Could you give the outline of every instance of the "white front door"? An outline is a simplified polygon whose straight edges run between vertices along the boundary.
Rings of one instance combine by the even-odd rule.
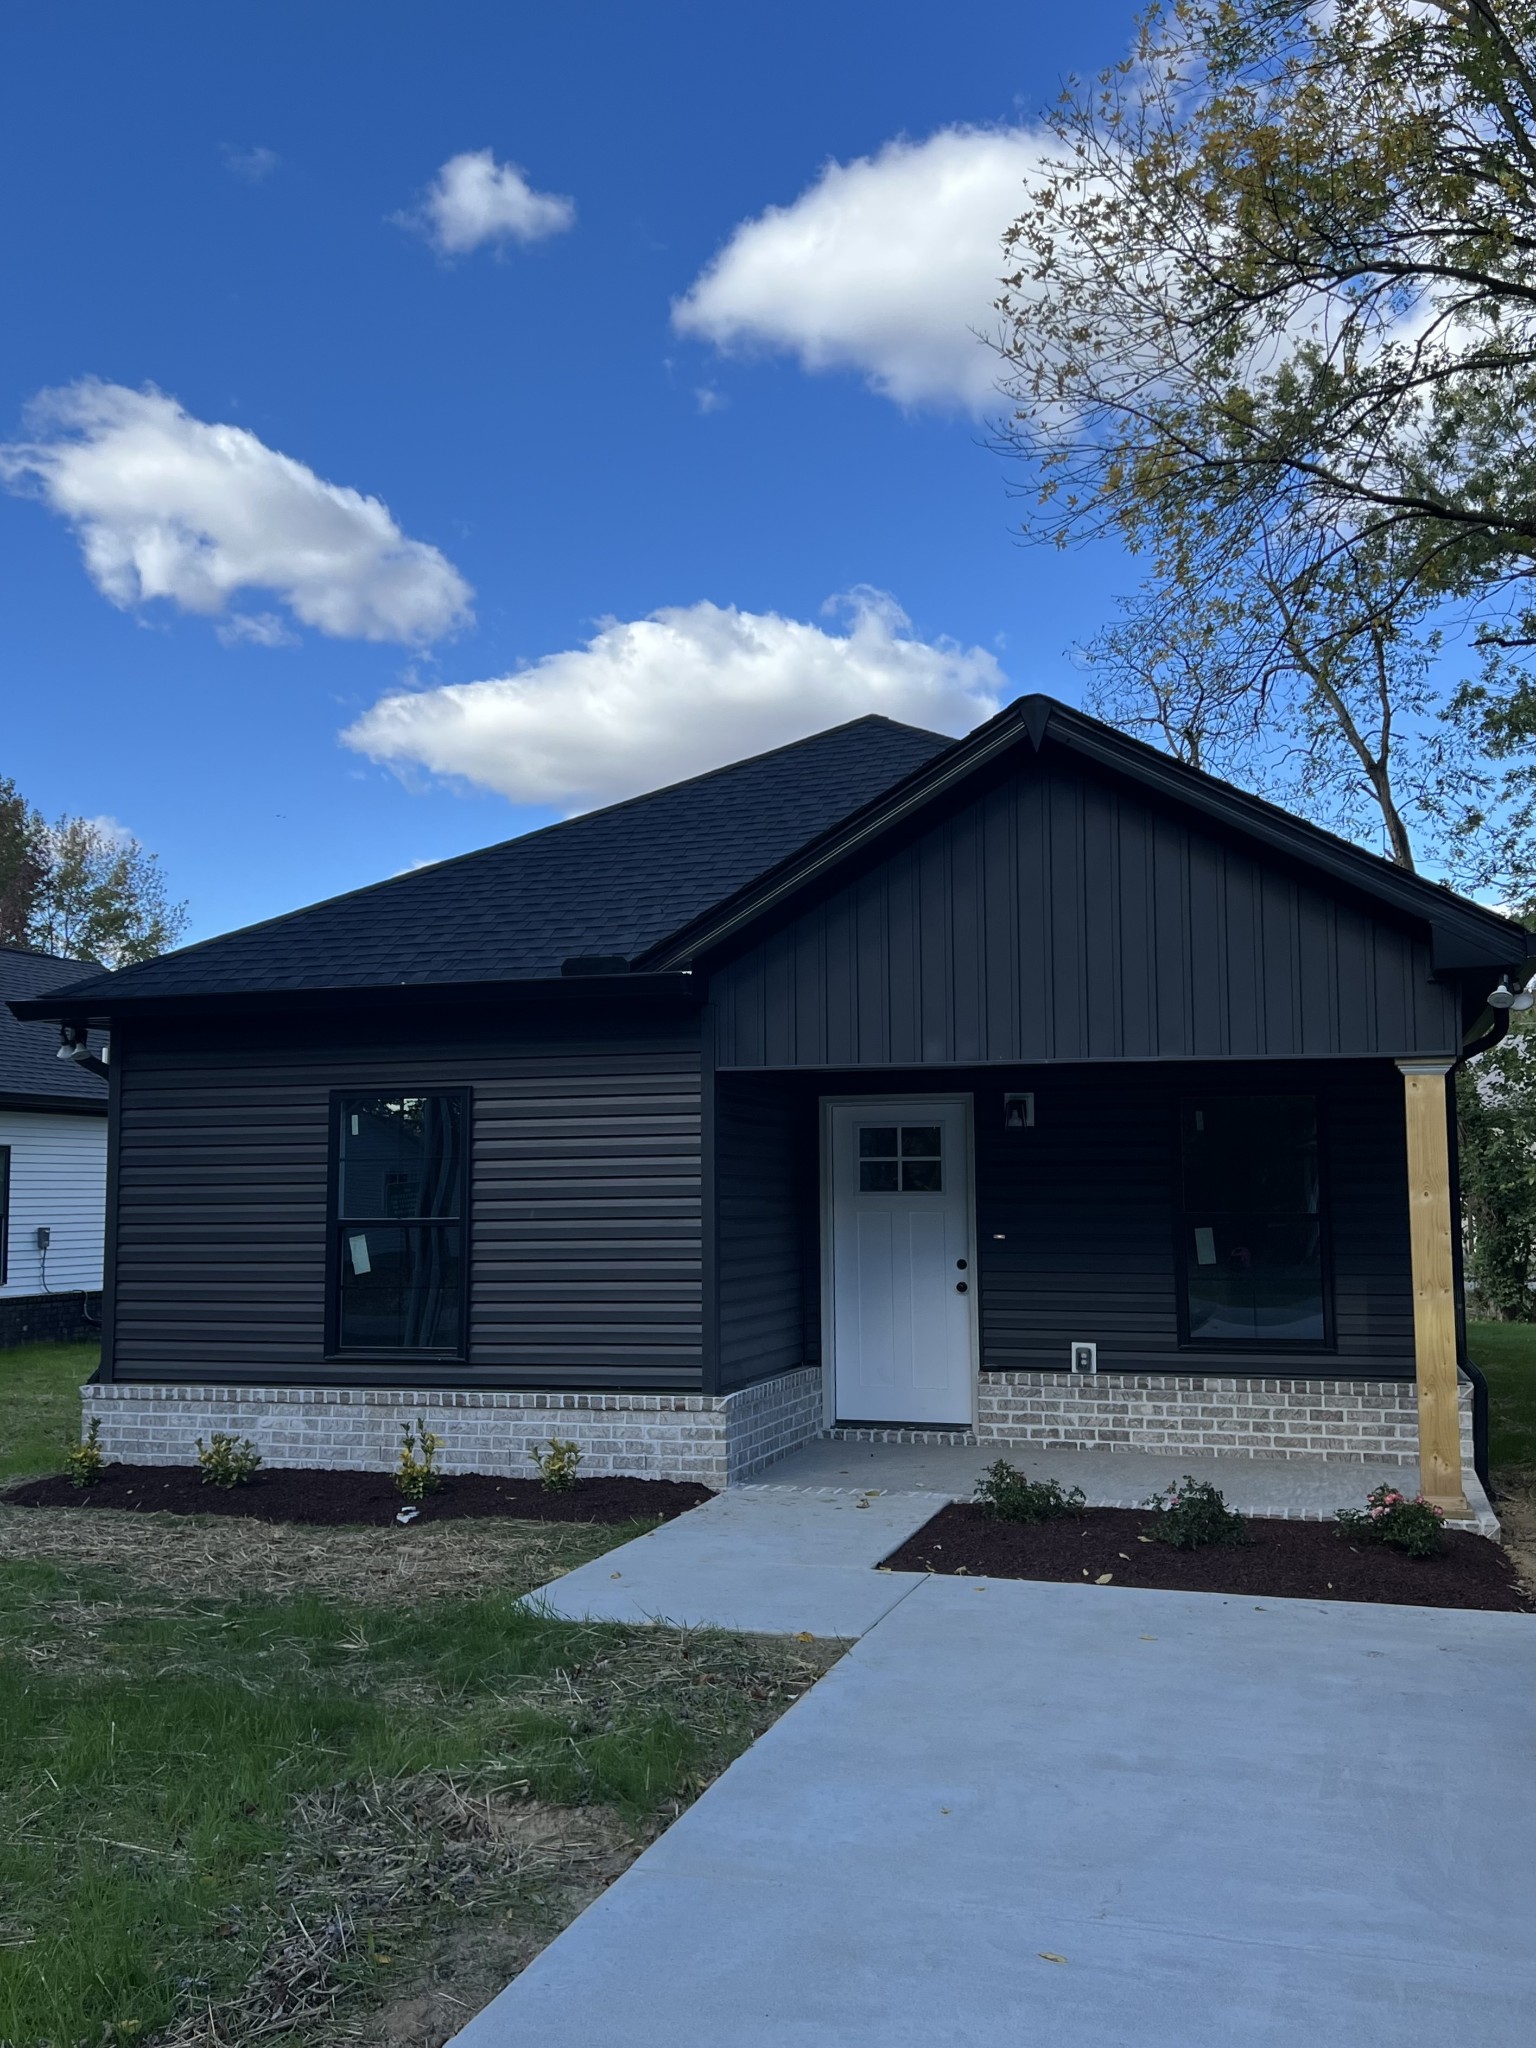
[[[975,1268],[970,1223],[971,1201],[967,1106],[962,1100],[866,1099],[828,1104],[831,1349],[838,1421],[967,1426],[973,1421]]]

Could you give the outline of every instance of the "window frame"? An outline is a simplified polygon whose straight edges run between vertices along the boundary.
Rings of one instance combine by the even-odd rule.
[[[343,1364],[412,1362],[467,1363],[469,1356],[469,1314],[471,1295],[471,1204],[473,1132],[473,1092],[464,1085],[371,1085],[366,1082],[331,1090],[328,1104],[324,1350],[324,1360]],[[456,1221],[461,1231],[459,1342],[453,1347],[416,1347],[344,1346],[341,1342],[341,1219],[339,1209],[343,1104],[361,1097],[396,1099],[423,1097],[453,1098],[461,1103],[461,1139],[459,1217],[452,1219],[420,1219],[420,1227]],[[406,1219],[378,1219],[380,1227],[399,1227]],[[370,1223],[373,1219],[349,1218],[348,1222]]]
[[[1224,1078],[1219,1084],[1198,1090],[1179,1088],[1173,1093],[1171,1182],[1178,1349],[1194,1354],[1318,1356],[1336,1352],[1330,1151],[1325,1098],[1318,1086],[1252,1086]],[[1313,1103],[1317,1154],[1319,1276],[1323,1329],[1320,1339],[1200,1337],[1191,1334],[1189,1306],[1189,1251],[1184,1176],[1184,1131],[1186,1110],[1217,1096],[1228,1099],[1262,1097],[1305,1097]]]
[[[8,1142],[0,1145],[0,1287],[9,1283],[9,1236],[11,1221],[11,1199],[12,1145]]]

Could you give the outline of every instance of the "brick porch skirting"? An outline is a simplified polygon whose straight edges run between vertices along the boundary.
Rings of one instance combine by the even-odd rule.
[[[402,1429],[419,1415],[443,1440],[439,1463],[444,1471],[532,1476],[531,1450],[558,1436],[581,1444],[586,1475],[621,1474],[695,1481],[716,1489],[750,1475],[818,1434],[822,1424],[821,1374],[811,1367],[717,1397],[687,1394],[567,1393],[479,1389],[432,1390],[260,1387],[179,1384],[91,1383],[82,1388],[83,1424],[99,1421],[101,1447],[109,1460],[145,1464],[195,1463],[197,1439],[218,1431],[251,1439],[270,1466],[389,1471],[397,1463]]]
[[[1412,1465],[1419,1457],[1416,1391],[1413,1381],[1107,1373],[1009,1372],[980,1375],[976,1438],[1070,1448],[1279,1458],[1302,1457]],[[1458,1392],[1464,1469],[1473,1471],[1471,1384],[1463,1378]]]

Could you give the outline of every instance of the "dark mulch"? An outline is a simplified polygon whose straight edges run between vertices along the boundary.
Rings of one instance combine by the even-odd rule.
[[[1114,1585],[1243,1595],[1352,1601],[1536,1613],[1536,1602],[1517,1585],[1514,1568],[1499,1545],[1469,1532],[1448,1531],[1443,1556],[1419,1561],[1387,1546],[1350,1544],[1332,1524],[1253,1518],[1248,1525],[1249,1543],[1181,1551],[1158,1541],[1145,1541],[1151,1518],[1142,1511],[1094,1508],[1058,1521],[1030,1525],[998,1521],[971,1504],[948,1505],[884,1562],[889,1569],[987,1577],[1094,1583],[1108,1573]]]
[[[328,1526],[392,1523],[404,1504],[389,1473],[264,1468],[246,1484],[226,1489],[203,1483],[197,1467],[109,1464],[93,1486],[79,1489],[63,1474],[29,1482],[3,1495],[7,1505],[244,1516],[266,1521]],[[712,1497],[703,1485],[635,1477],[579,1477],[571,1491],[549,1492],[537,1480],[483,1475],[449,1476],[421,1503],[417,1526],[429,1520],[499,1517],[551,1522],[620,1523],[639,1517],[671,1519]]]

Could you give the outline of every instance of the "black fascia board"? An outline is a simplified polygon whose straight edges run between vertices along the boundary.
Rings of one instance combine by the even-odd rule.
[[[34,1092],[0,1091],[0,1112],[95,1117],[105,1118],[108,1114],[108,1099],[105,1090],[98,1101],[74,1096],[57,1096]]]
[[[1449,974],[1522,968],[1536,950],[1536,938],[1522,926],[1292,815],[1266,801],[1183,764],[1047,696],[1020,698],[956,746],[725,902],[641,954],[636,968],[656,973],[699,962],[808,886],[880,840],[1007,753],[1026,744],[1037,752],[1051,741],[1300,866],[1430,928],[1432,969]]]
[[[238,991],[194,991],[137,997],[127,994],[116,996],[99,982],[72,998],[68,988],[7,1004],[20,1021],[57,1020],[108,1028],[113,1020],[200,1016],[229,1018],[344,1011],[365,1003],[374,1008],[409,1010],[444,1005],[524,1004],[565,1008],[614,996],[626,1002],[688,1008],[702,1006],[704,987],[689,971],[517,978],[474,982],[403,982],[380,984],[301,985]]]

